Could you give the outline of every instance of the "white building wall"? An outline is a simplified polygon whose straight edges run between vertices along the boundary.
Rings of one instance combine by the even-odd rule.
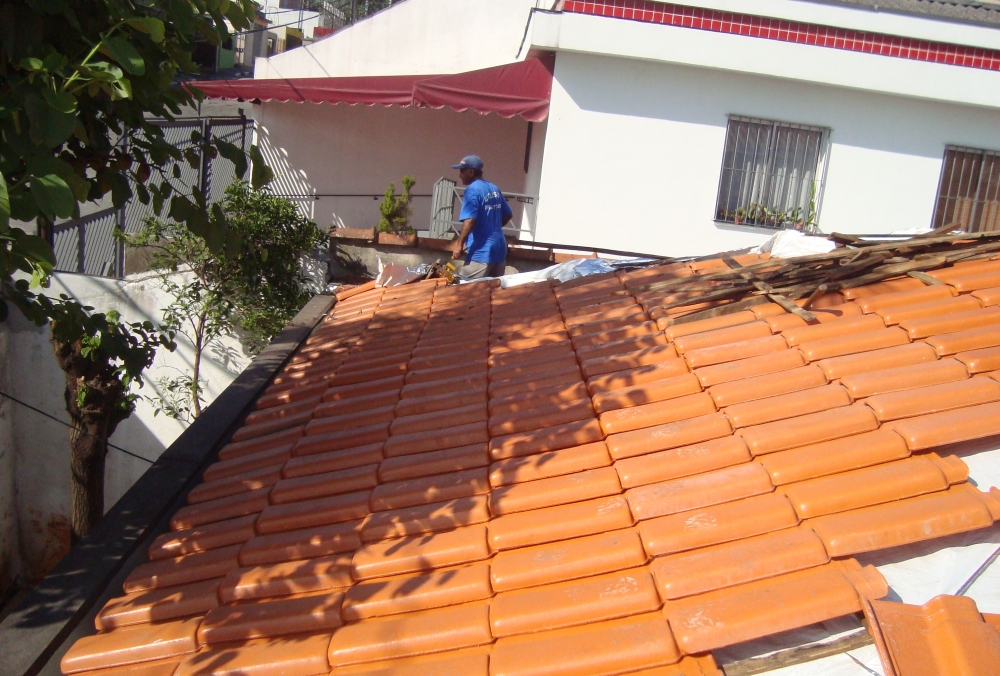
[[[70,458],[68,428],[0,396],[0,596],[8,581],[17,575],[30,584],[38,580],[69,550]],[[10,316],[0,327],[0,387],[15,398],[68,422],[63,396],[65,379],[54,358],[47,327],[35,327],[12,308]],[[160,321],[163,309],[171,300],[160,287],[156,277],[148,274],[117,280],[57,272],[46,294],[56,297],[63,293],[101,311],[118,310],[125,321]],[[181,422],[155,414],[152,405],[141,398],[133,415],[119,425],[109,442],[154,461],[186,427]],[[207,382],[206,402],[211,402],[250,363],[235,339],[226,338],[204,353],[203,372]],[[105,510],[110,509],[151,464],[109,448],[105,478]],[[175,353],[159,350],[152,368],[146,372],[146,385],[138,392],[144,396],[153,396],[159,376],[176,377],[180,369],[189,371],[193,356],[191,345],[180,338]]]
[[[302,208],[321,228],[338,227],[368,228],[378,225],[380,200],[390,181],[395,183],[397,194],[402,192],[401,179],[404,174],[416,177],[411,226],[423,231],[429,227],[431,198],[434,183],[443,176],[457,181],[457,171],[450,168],[467,154],[479,154],[485,163],[485,177],[506,191],[523,192],[526,184],[524,161],[528,122],[518,117],[504,118],[494,114],[484,116],[469,110],[461,114],[448,108],[432,109],[273,102],[254,107],[258,123],[258,143],[276,178],[271,187],[281,195],[356,195],[301,200]]]
[[[357,76],[403,74],[448,74],[485,68],[515,61],[535,0],[406,0],[308,46],[257,63],[255,78],[279,78]],[[539,6],[550,7],[552,3],[539,1]]]
[[[557,57],[540,192],[538,239],[676,256],[703,254],[755,245],[772,233],[713,223],[728,113],[827,127],[831,129],[830,159],[819,225],[824,232],[877,233],[930,225],[945,144],[1000,149],[1000,111],[984,107],[962,106],[718,70],[560,51]]]

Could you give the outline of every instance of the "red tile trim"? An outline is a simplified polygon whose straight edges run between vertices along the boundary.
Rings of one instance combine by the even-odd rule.
[[[996,71],[1000,70],[1000,51],[827,26],[659,2],[651,0],[600,0],[592,1],[566,0],[563,10],[567,12],[610,17],[789,42],[874,54],[906,59]]]

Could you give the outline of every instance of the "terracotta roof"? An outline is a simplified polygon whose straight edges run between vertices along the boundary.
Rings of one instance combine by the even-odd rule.
[[[775,290],[779,271],[807,279],[815,258],[790,263],[747,257],[670,264],[552,284],[542,283],[504,289],[489,283],[449,286],[434,280],[388,289],[359,287],[345,295],[275,379],[250,415],[149,551],[149,561],[130,572],[123,592],[97,615],[97,635],[79,640],[62,659],[63,672],[115,676],[386,674],[718,674],[712,650],[860,611],[864,600],[884,597],[889,588],[879,572],[850,558],[857,554],[988,527],[1000,518],[1000,490],[982,491],[967,481],[966,463],[946,451],[948,445],[1000,433],[1000,259],[952,260],[885,254],[873,260],[885,270],[928,270],[865,284],[867,272],[796,305]],[[849,278],[863,252],[832,259],[840,279]]]

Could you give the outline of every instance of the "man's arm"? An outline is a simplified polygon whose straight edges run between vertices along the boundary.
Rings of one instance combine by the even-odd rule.
[[[463,221],[462,229],[459,235],[454,241],[452,249],[453,255],[453,259],[457,259],[461,257],[464,251],[466,242],[469,235],[472,231],[475,225],[475,218],[471,218]]]
[[[513,214],[507,214],[503,216],[502,221],[502,226],[504,227],[511,221]]]

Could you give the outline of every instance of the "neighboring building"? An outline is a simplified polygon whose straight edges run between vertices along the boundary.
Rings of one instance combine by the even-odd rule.
[[[269,55],[268,46],[268,39],[271,34],[266,30],[269,23],[262,13],[258,12],[252,29],[236,35],[235,60],[243,70],[252,72],[257,58],[265,58]]]
[[[309,203],[318,222],[368,228],[378,216],[372,198],[406,173],[417,176],[416,221],[429,221],[431,185],[462,155],[476,151],[486,159],[487,174],[505,190],[539,195],[536,240],[685,256],[762,242],[774,226],[791,227],[814,220],[823,232],[884,233],[958,221],[975,230],[997,226],[1000,167],[994,153],[1000,146],[1000,10],[983,3],[892,2],[773,0],[689,0],[684,4],[614,0],[551,3],[532,0],[406,0],[308,47],[259,62],[255,77],[263,79],[458,73],[507,63],[542,54],[556,55],[548,120],[540,123],[440,110],[299,105],[274,100],[256,106],[261,136],[285,193],[321,196]]]

